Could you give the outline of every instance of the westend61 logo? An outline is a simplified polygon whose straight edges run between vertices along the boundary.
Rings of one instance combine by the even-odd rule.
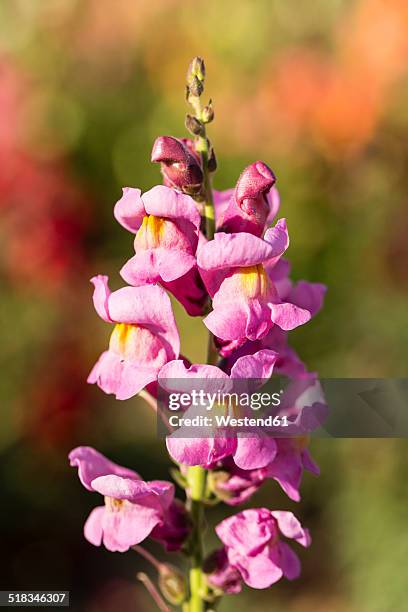
[[[191,407],[200,407],[210,411],[215,407],[218,408],[222,407],[235,408],[241,407],[250,408],[255,411],[263,408],[280,406],[281,400],[281,395],[283,391],[272,393],[263,392],[251,393],[244,392],[240,393],[235,392],[231,393],[218,391],[213,393],[207,392],[202,389],[198,390],[194,389],[189,392],[170,393],[168,397],[168,409],[174,411],[182,410]]]

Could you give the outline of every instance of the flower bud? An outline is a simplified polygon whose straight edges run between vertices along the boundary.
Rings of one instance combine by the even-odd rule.
[[[212,106],[211,102],[203,108],[201,118],[202,116],[202,121],[205,123],[209,123],[213,121],[214,117],[214,110]]]
[[[192,195],[200,192],[203,180],[203,175],[198,156],[195,155],[193,151],[188,145],[186,141],[169,136],[162,136],[157,138],[153,146],[151,157],[151,162],[160,162],[165,185],[172,187],[178,190]]]
[[[263,215],[264,210],[268,212],[269,209],[265,197],[277,180],[271,169],[261,161],[257,161],[246,168],[239,177],[235,190],[235,200],[243,212],[249,215]]]
[[[259,236],[263,234],[267,221],[273,207],[272,197],[270,192],[276,181],[275,176],[270,168],[261,161],[257,161],[244,169],[238,180],[233,194],[228,204],[218,218],[217,231],[232,232],[247,232]]]
[[[208,168],[209,172],[215,172],[215,171],[217,168],[217,161],[215,153],[213,147],[211,147],[210,150],[210,152],[208,160]]]
[[[200,57],[196,56],[192,61],[189,66],[187,74],[187,81],[189,85],[195,76],[200,82],[204,81],[205,77],[205,67],[204,60]]]
[[[204,127],[202,123],[195,117],[189,114],[186,115],[185,124],[186,128],[194,135],[204,135]]]
[[[191,80],[188,85],[189,96],[198,97],[200,97],[203,92],[204,88],[203,81],[200,81],[195,75]]]
[[[169,564],[162,564],[159,571],[159,586],[162,593],[169,603],[176,606],[180,606],[186,599],[187,595],[187,588],[186,581],[183,574],[175,567]]]

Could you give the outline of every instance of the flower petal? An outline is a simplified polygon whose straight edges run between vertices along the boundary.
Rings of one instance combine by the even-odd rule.
[[[141,190],[129,187],[124,187],[122,198],[117,202],[114,208],[114,215],[116,220],[126,229],[133,233],[136,233],[140,226],[145,215],[144,205],[141,196]]]
[[[104,321],[109,322],[113,322],[109,315],[108,300],[111,292],[108,286],[108,276],[104,275],[98,275],[91,278],[90,281],[94,286],[93,299],[94,306],[97,313]]]
[[[231,267],[237,267],[257,265],[273,257],[275,252],[274,246],[263,240],[249,233],[244,232],[229,234],[220,232],[215,234],[214,239],[208,242],[199,248],[197,252],[197,261],[198,267],[204,270],[214,270]]]
[[[194,256],[184,251],[169,249],[159,247],[139,252],[126,262],[120,271],[122,278],[128,283],[134,286],[138,286],[163,280],[165,282],[171,282],[185,275],[195,265],[196,261]]]
[[[287,302],[283,302],[281,303],[270,303],[269,305],[272,315],[272,321],[282,329],[285,331],[291,330],[305,323],[310,320],[311,316],[310,312]]]
[[[285,537],[296,540],[300,544],[305,547],[309,546],[311,542],[309,531],[303,528],[301,524],[292,512],[282,511],[272,511],[271,514],[276,519],[280,531]]]
[[[231,370],[231,378],[238,378],[247,379],[251,378],[264,379],[269,379],[272,375],[274,366],[279,356],[275,351],[264,349],[250,355],[246,355],[237,359]]]
[[[111,461],[95,449],[87,446],[81,446],[73,449],[69,454],[70,465],[74,467],[78,467],[78,475],[80,480],[84,487],[91,491],[94,490],[91,484],[93,480],[101,476],[112,474],[135,480],[140,480],[140,476],[135,471],[119,465]]]
[[[103,529],[102,524],[103,516],[105,512],[105,506],[101,506],[93,509],[87,519],[84,526],[84,535],[87,540],[92,544],[96,546],[100,546],[102,541],[103,533]]]
[[[145,208],[147,214],[153,215],[159,217],[179,219],[184,219],[191,222],[198,230],[201,220],[200,214],[194,201],[190,196],[181,193],[169,187],[158,185],[144,193],[142,197]]]
[[[249,437],[237,436],[237,448],[233,456],[235,464],[240,468],[246,470],[262,468],[267,466],[275,458],[277,450],[275,441],[273,438],[259,434],[258,436],[254,433]]]

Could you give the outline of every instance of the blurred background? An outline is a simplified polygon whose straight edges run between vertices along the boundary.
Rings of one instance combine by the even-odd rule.
[[[293,276],[328,284],[326,307],[312,323],[292,333],[293,343],[310,368],[324,377],[405,377],[407,372],[408,222],[408,5],[406,0],[320,0],[294,3],[283,0],[212,0],[199,4],[191,0],[5,0],[0,3],[0,271],[1,315],[0,539],[3,561],[0,589],[70,589],[72,610],[91,612],[155,610],[135,576],[145,566],[136,553],[116,554],[92,547],[82,538],[82,525],[90,509],[99,503],[98,496],[87,493],[67,464],[67,451],[79,444],[93,445],[119,463],[133,467],[146,478],[168,478],[168,458],[155,434],[155,419],[149,408],[136,400],[117,402],[85,382],[89,369],[106,345],[110,330],[92,311],[90,276],[108,272],[114,289],[122,285],[117,271],[132,252],[132,237],[113,220],[112,209],[125,184],[146,189],[161,181],[158,167],[149,162],[151,146],[157,135],[184,136],[184,74],[192,56],[204,56],[207,67],[206,95],[213,97],[217,119],[209,128],[220,166],[214,180],[216,189],[232,187],[244,166],[261,158],[276,172],[282,202],[280,214],[289,220]],[[315,544],[302,555],[303,577],[294,583],[282,582],[265,592],[250,591],[222,602],[220,611],[252,609],[297,612],[397,612],[406,610],[408,533],[406,525],[408,450],[406,440],[321,440],[312,441],[312,453],[323,469],[320,479],[305,476],[302,502],[296,506],[270,482],[253,501],[258,505],[294,510],[311,529]],[[201,361],[205,351],[205,331],[199,320],[188,320],[178,307],[184,354]],[[226,513],[222,507],[214,513],[219,521]],[[208,533],[208,548],[215,544]]]

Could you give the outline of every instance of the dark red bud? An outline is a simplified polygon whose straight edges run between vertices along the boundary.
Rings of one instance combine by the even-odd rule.
[[[257,161],[244,169],[238,180],[235,190],[235,199],[238,205],[246,214],[258,216],[261,212],[263,208],[267,207],[265,196],[276,182],[276,177],[270,168],[261,161]]]
[[[199,161],[197,157],[189,147],[188,141],[179,139],[169,136],[162,136],[157,138],[153,146],[151,157],[151,161],[161,163],[161,168],[165,184],[187,193],[191,194],[198,193],[201,189],[203,179],[203,175]]]

